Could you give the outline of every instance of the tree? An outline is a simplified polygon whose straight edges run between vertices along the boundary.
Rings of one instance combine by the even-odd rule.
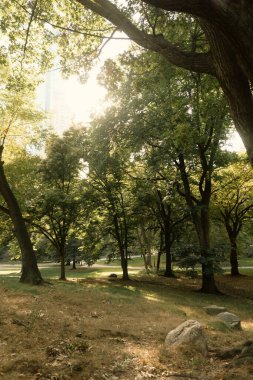
[[[217,78],[226,96],[235,125],[241,136],[247,150],[250,162],[253,162],[253,99],[251,89],[253,77],[253,62],[252,34],[253,6],[250,0],[227,1],[205,0],[127,0],[121,3],[114,0],[77,0],[70,2],[65,0],[59,1],[57,7],[47,1],[21,2],[13,2],[6,0],[2,2],[2,33],[8,37],[8,43],[11,50],[19,53],[19,61],[28,62],[32,56],[43,62],[43,69],[52,63],[53,49],[47,48],[52,41],[58,41],[58,53],[60,54],[63,71],[67,73],[82,71],[81,76],[85,76],[84,71],[92,65],[106,42],[113,37],[116,30],[122,30],[133,41],[144,48],[158,53],[170,63],[179,67],[198,73],[206,73]],[[20,35],[23,42],[20,48]],[[85,35],[85,43],[82,42]],[[3,48],[2,57],[5,53]]]
[[[90,10],[99,15],[124,32],[136,43],[146,49],[154,51],[161,55],[169,62],[179,67],[192,71],[209,74],[217,78],[226,96],[235,125],[245,145],[251,163],[253,164],[253,100],[251,88],[253,81],[253,50],[252,46],[253,32],[252,28],[253,18],[253,3],[249,0],[245,1],[241,0],[228,2],[224,0],[219,1],[213,0],[158,0],[126,1],[120,6],[113,1],[105,0],[75,0],[86,9]],[[182,13],[188,15],[186,19],[190,27],[196,22],[201,26],[202,34],[197,30],[188,40],[189,34],[177,33]],[[176,30],[174,42],[170,39],[172,35],[167,28]],[[198,36],[205,40],[205,44],[198,45]]]
[[[221,218],[227,232],[230,244],[230,255],[231,275],[235,276],[239,275],[238,260],[238,253],[237,240],[240,233],[246,220],[251,217],[251,211],[253,207],[252,198],[253,180],[250,168],[244,163],[239,163],[237,164],[231,165],[225,169],[221,170],[219,174],[219,182],[220,184],[218,190],[215,195],[215,203],[218,207],[220,212]]]
[[[42,162],[40,166],[40,171],[42,176],[42,180],[40,186],[42,191],[38,191],[38,195],[35,199],[31,200],[30,209],[30,214],[32,218],[32,225],[49,240],[56,250],[61,262],[61,269],[60,280],[66,280],[65,274],[66,246],[68,238],[79,217],[83,200],[81,196],[81,184],[79,176],[82,165],[81,159],[83,152],[83,143],[85,139],[85,129],[79,129],[71,128],[63,134],[63,137],[51,136],[47,144],[46,151],[46,157]]]
[[[87,152],[86,161],[88,162],[89,170],[88,180],[90,185],[94,190],[98,197],[97,201],[106,212],[107,219],[110,226],[110,232],[117,244],[123,273],[123,280],[129,280],[128,269],[128,249],[131,195],[127,185],[126,170],[129,160],[129,154],[128,150],[120,148],[121,145],[118,139],[117,129],[115,128],[114,119],[110,112],[105,117],[93,121],[93,126],[90,132],[89,147]]]
[[[107,63],[105,73],[102,78],[110,78],[110,73],[116,72],[116,78],[113,83],[110,79],[106,82],[111,86],[118,112],[119,123],[131,140],[132,145],[141,157],[147,155],[151,150],[150,161],[159,162],[163,168],[162,173],[170,173],[177,170],[181,177],[178,188],[180,194],[184,197],[195,228],[199,242],[200,261],[202,265],[202,291],[211,293],[217,291],[214,278],[214,259],[211,254],[210,225],[210,201],[212,193],[212,178],[214,170],[222,164],[225,154],[220,150],[225,137],[229,121],[222,94],[216,82],[207,76],[179,71],[158,63],[150,54],[135,55],[125,58],[126,62],[122,69],[116,64],[111,62]],[[170,178],[171,174],[162,174],[166,177]],[[128,101],[126,105],[125,101],[126,97]],[[160,168],[156,166],[160,174]]]
[[[136,222],[139,227],[141,241],[147,252],[151,254],[151,247],[156,250],[158,254],[156,266],[158,272],[160,267],[160,259],[162,254],[165,253],[165,269],[164,276],[169,277],[174,277],[172,266],[172,245],[179,236],[179,230],[182,229],[182,223],[186,220],[187,214],[181,198],[177,193],[176,186],[176,170],[172,161],[169,167],[164,159],[162,152],[161,145],[159,148],[151,147],[145,149],[142,153],[141,157],[135,157],[133,173],[133,189],[135,201],[134,211]]]
[[[19,149],[24,150],[24,145],[20,147],[20,138],[18,145],[15,139],[15,132],[19,128],[19,124],[23,122],[25,126],[22,131],[25,135],[23,139],[22,143],[28,142],[26,135],[28,129],[32,131],[31,126],[34,121],[39,122],[41,115],[36,110],[32,102],[32,96],[33,92],[23,82],[21,88],[14,79],[13,84],[8,80],[2,83],[1,101],[0,110],[2,122],[0,130],[0,193],[7,207],[2,207],[2,211],[7,212],[11,219],[19,246],[21,251],[22,263],[22,269],[20,281],[25,283],[40,284],[43,282],[41,275],[38,268],[36,259],[25,221],[18,201],[8,182],[4,168],[4,150],[6,139],[10,137],[9,142],[14,152]],[[5,154],[5,159],[10,160],[13,154]],[[26,99],[23,98],[26,91]]]

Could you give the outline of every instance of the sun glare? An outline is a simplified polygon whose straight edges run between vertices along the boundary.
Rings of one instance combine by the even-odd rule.
[[[101,113],[106,108],[106,91],[104,87],[99,85],[96,78],[104,61],[109,58],[114,58],[129,47],[130,42],[123,33],[118,32],[113,35],[117,38],[108,42],[105,46],[101,54],[100,63],[90,71],[88,81],[82,85],[77,77],[72,77],[68,79],[62,79],[60,71],[51,71],[47,73],[45,81],[38,91],[38,101],[49,116],[49,125],[53,126],[56,132],[61,133],[68,128],[74,123],[79,123],[88,124],[92,115]]]

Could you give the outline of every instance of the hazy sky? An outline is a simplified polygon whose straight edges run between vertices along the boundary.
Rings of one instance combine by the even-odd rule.
[[[53,71],[48,73],[44,84],[40,86],[38,99],[43,109],[48,110],[50,117],[50,122],[56,131],[60,133],[64,130],[70,127],[73,122],[81,122],[85,124],[89,122],[91,114],[101,112],[105,106],[105,98],[106,92],[104,88],[97,83],[96,77],[100,69],[98,65],[90,72],[88,81],[84,84],[81,84],[77,77],[72,77],[67,80],[63,79],[59,70]],[[124,39],[120,40],[112,40],[104,47],[100,62],[100,67],[106,58],[113,58],[124,51],[130,44],[129,40]],[[244,151],[245,149],[239,135],[235,132],[232,136],[228,144],[231,150]],[[117,32],[114,36],[121,37],[127,37],[122,33]]]
[[[106,92],[104,88],[97,83],[96,77],[100,69],[98,64],[89,74],[89,79],[85,84],[81,84],[77,77],[72,77],[66,80],[62,78],[59,70],[51,71],[47,73],[44,84],[40,86],[38,93],[38,98],[39,102],[44,109],[49,112],[51,124],[59,133],[68,128],[72,122],[80,122],[85,123],[89,122],[91,113],[101,112],[105,106],[105,98]],[[129,45],[129,40],[121,39],[109,41],[103,49],[100,60],[100,67],[106,58],[113,58],[118,54],[124,51]],[[119,32],[114,35],[117,37],[124,37],[126,36]]]

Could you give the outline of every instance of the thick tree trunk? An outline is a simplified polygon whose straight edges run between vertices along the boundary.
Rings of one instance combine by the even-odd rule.
[[[214,275],[213,269],[213,265],[207,264],[209,265],[202,264],[202,285],[200,291],[204,293],[212,294],[216,294],[220,293],[216,285]]]
[[[199,242],[200,249],[202,261],[203,262],[202,267],[202,285],[200,291],[204,293],[215,294],[219,293],[218,289],[215,283],[213,263],[209,256],[210,256],[209,249],[210,251],[209,228],[209,209],[204,210],[204,206],[202,204],[201,216],[201,220],[196,220],[199,218],[195,218],[195,226]]]
[[[34,284],[38,285],[43,283],[43,280],[37,265],[37,261],[31,242],[26,225],[24,220],[18,203],[9,185],[4,172],[3,162],[1,160],[0,165],[0,192],[7,205],[9,212],[14,228],[16,237],[21,251],[22,259],[22,269],[20,281],[24,283]]]
[[[253,99],[249,79],[245,72],[240,64],[240,60],[243,56],[236,56],[227,38],[216,28],[210,23],[201,23],[208,38],[212,52],[213,64],[215,68],[216,76],[227,99],[230,109],[231,115],[235,124],[236,128],[240,135],[247,151],[251,163],[253,166]],[[253,53],[252,44],[249,51]],[[252,60],[251,62],[251,76],[252,74]],[[249,74],[248,67],[247,70],[247,74]]]

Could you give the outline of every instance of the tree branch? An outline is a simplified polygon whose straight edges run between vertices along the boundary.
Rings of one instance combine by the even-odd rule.
[[[123,32],[132,40],[140,46],[144,48],[158,53],[171,63],[177,66],[188,70],[216,75],[212,62],[212,57],[211,53],[197,53],[184,51],[180,50],[177,46],[171,43],[161,35],[155,35],[146,33],[133,24],[122,11],[108,0],[75,0],[86,8],[96,13],[110,22]]]
[[[182,12],[193,15],[194,16],[201,17],[205,16],[207,11],[211,11],[210,1],[204,0],[143,0],[141,1],[149,5],[169,11],[176,12]]]
[[[33,5],[31,15],[30,13],[30,18],[28,24],[28,26],[26,32],[26,37],[23,50],[23,57],[21,63],[21,69],[22,67],[24,59],[25,61],[27,46],[28,46],[28,42],[30,33],[30,31],[32,24],[34,17],[35,19],[35,14],[38,1],[39,0],[35,0]]]

